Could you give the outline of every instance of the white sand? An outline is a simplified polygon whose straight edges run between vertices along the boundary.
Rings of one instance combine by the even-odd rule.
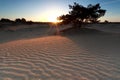
[[[34,28],[31,28],[18,30],[14,32],[8,31],[1,31],[0,34],[0,80],[120,80],[120,35],[115,33],[93,32],[85,32],[85,33],[77,31],[73,32],[69,31],[62,35],[63,36],[55,35],[57,36],[52,35],[50,36],[47,31],[49,30],[48,28],[38,27]]]

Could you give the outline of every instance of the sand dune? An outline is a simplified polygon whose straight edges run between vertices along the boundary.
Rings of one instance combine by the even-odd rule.
[[[88,25],[88,28],[96,29],[102,31],[112,33],[120,33],[120,24],[118,23],[119,24],[111,23],[112,24],[109,23],[107,24],[94,24]]]
[[[47,25],[38,25],[34,24],[36,25],[25,25],[27,26],[23,25],[13,26],[14,27],[11,26],[7,28],[2,31],[0,31],[0,43],[2,43],[16,40],[25,39],[35,38],[45,36],[49,35],[48,34],[48,29],[49,29]]]
[[[77,34],[82,32],[77,31],[73,32],[69,31],[67,32],[63,35],[62,36],[58,35],[54,36],[46,35],[44,36],[45,32],[44,34],[45,29],[46,31],[49,29],[45,28],[41,28],[41,30],[38,28],[41,32],[40,33],[37,29],[33,29],[30,38],[24,38],[29,35],[28,34],[29,32],[22,30],[20,31],[24,33],[25,37],[20,37],[22,36],[16,37],[19,35],[17,31],[13,33],[17,33],[13,36],[18,38],[17,39],[13,38],[14,39],[6,39],[7,37],[0,36],[1,38],[8,40],[6,41],[2,41],[0,44],[0,80],[120,80],[120,58],[119,60],[120,54],[119,55],[120,49],[120,39],[119,35],[106,33],[102,32],[92,32],[94,33],[88,32],[90,31],[81,34]],[[40,35],[35,36],[37,32]],[[5,35],[8,36],[8,33]],[[2,35],[1,32],[0,35]],[[14,32],[9,32],[12,33]]]

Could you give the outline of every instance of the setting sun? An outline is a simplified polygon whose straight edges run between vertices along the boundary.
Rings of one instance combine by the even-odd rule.
[[[48,22],[60,22],[57,20],[57,16],[51,15],[52,16],[48,16]]]
[[[42,19],[41,17],[40,21],[45,22],[60,22],[57,20],[57,16],[58,17],[66,12],[53,8],[49,9],[51,10],[47,10],[41,15]]]

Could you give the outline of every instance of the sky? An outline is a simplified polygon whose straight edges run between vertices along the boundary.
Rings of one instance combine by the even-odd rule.
[[[107,20],[111,22],[120,22],[120,0],[0,0],[0,18],[8,18],[12,20],[15,20],[17,18],[25,18],[26,20],[39,21],[44,22],[48,22],[52,21],[52,22],[56,21],[56,18],[61,15],[66,14],[67,14],[70,10],[68,6],[70,3],[72,6],[74,2],[76,2],[84,6],[87,6],[89,4],[94,4],[92,5],[99,3],[100,3],[102,9],[108,10],[107,11],[104,17],[100,18],[101,21]]]

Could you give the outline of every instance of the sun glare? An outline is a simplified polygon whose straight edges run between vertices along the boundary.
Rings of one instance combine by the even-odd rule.
[[[59,22],[57,19],[58,16],[52,15],[50,16],[48,16],[48,22],[55,22],[53,23]]]
[[[41,21],[46,22],[50,22],[57,23],[61,21],[57,20],[57,16],[58,17],[63,14],[64,14],[64,12],[60,10],[51,8],[50,10],[46,10],[41,16]]]

